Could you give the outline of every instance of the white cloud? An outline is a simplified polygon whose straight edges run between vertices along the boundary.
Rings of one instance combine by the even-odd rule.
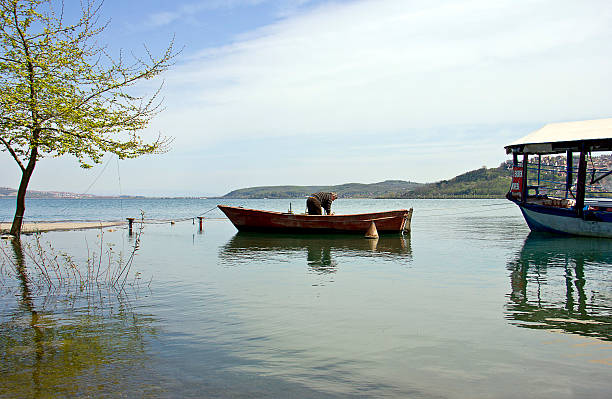
[[[271,0],[208,0],[203,1],[180,4],[177,6],[173,4],[175,8],[169,11],[160,11],[150,14],[147,18],[148,22],[145,24],[149,27],[157,27],[167,25],[181,19],[191,18],[198,14],[208,10],[223,9],[230,9],[238,7],[251,6],[266,2]]]
[[[149,16],[147,25],[152,27],[156,27],[165,25],[169,24],[173,22],[181,17],[181,12],[169,12],[160,12],[153,14]]]
[[[312,134],[354,135],[381,132],[399,132],[412,128],[459,124],[518,123],[590,117],[606,112],[612,98],[611,51],[612,25],[612,4],[607,2],[541,1],[412,1],[377,0],[324,5],[243,36],[232,44],[219,48],[206,49],[175,70],[168,78],[168,98],[174,106],[160,119],[167,129],[182,123],[181,136],[190,131],[200,143],[236,137],[265,137]]]

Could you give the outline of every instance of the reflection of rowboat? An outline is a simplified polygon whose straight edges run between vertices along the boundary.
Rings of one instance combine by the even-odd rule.
[[[380,254],[410,256],[412,253],[409,235],[399,236],[385,236],[375,240],[364,240],[353,235],[302,235],[280,234],[268,234],[264,235],[245,232],[237,232],[223,248],[223,253],[227,255],[240,255],[246,252],[252,253],[283,253],[314,249],[327,248],[346,255],[371,253],[375,252]]]
[[[279,232],[286,233],[357,233],[364,234],[369,228],[373,221],[379,233],[397,233],[410,230],[410,223],[412,215],[412,210],[398,210],[370,213],[343,215],[310,215],[267,211],[219,205],[219,209],[225,214],[239,231]]]
[[[294,234],[261,234],[245,232],[239,232],[221,248],[220,257],[225,263],[233,265],[244,264],[253,264],[253,262],[282,261],[293,258],[301,259],[305,256],[309,266],[316,268],[335,266],[343,262],[351,262],[351,259],[375,256],[379,259],[386,259],[398,263],[412,262],[412,252],[409,234],[394,236],[387,235],[373,240],[366,240],[356,235],[334,235],[318,234],[314,235]],[[329,268],[326,272],[333,271]]]

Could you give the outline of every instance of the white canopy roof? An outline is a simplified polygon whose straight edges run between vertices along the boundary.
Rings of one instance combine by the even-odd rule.
[[[556,152],[553,149],[553,143],[574,142],[578,142],[588,140],[599,140],[612,139],[612,118],[560,123],[551,123],[506,146],[508,152],[512,147],[523,146],[523,152],[534,153]]]

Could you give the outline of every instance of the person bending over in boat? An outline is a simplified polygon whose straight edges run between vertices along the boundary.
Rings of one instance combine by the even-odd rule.
[[[310,195],[307,199],[306,206],[307,204],[307,213],[311,215],[322,215],[322,209],[324,209],[327,215],[331,215],[331,205],[334,200],[338,198],[337,193],[333,192],[318,192]]]

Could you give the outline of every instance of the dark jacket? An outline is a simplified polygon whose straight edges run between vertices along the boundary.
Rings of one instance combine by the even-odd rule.
[[[318,193],[311,194],[311,196],[317,198],[320,202],[322,207],[328,215],[331,214],[331,205],[333,201],[331,192],[316,192]]]

